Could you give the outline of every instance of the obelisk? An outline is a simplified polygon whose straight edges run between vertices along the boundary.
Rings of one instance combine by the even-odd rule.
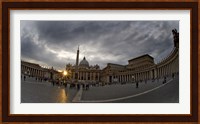
[[[76,60],[75,73],[75,83],[78,83],[78,71],[79,57],[79,45],[78,47]]]

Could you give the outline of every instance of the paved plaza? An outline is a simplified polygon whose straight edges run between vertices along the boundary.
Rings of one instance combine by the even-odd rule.
[[[27,77],[25,81],[22,78],[21,89],[21,102],[24,103],[69,103],[73,102],[78,103],[130,103],[178,103],[179,101],[179,78],[177,77],[174,79],[168,77],[166,82],[167,83],[163,84],[163,79],[152,81],[150,80],[146,82],[144,81],[139,83],[139,85],[137,89],[136,87],[136,83],[131,83],[121,84],[119,83],[108,85],[103,86],[99,85],[93,86],[91,85],[88,90],[81,88],[78,90],[75,88],[70,88],[68,84],[67,87],[55,85],[53,87],[52,83],[44,81],[39,81],[34,78],[30,77]]]
[[[165,84],[163,85],[158,86],[160,87],[153,88],[153,89],[143,93],[136,96],[131,97],[124,99],[112,101],[110,102],[118,103],[122,103],[120,102],[127,103],[179,103],[179,85],[177,77],[176,79],[172,80]]]
[[[69,87],[65,88],[64,86],[59,86],[55,85],[53,86],[50,82],[42,81],[36,81],[35,78],[29,78],[27,77],[25,81],[23,80],[22,79],[21,88],[21,102],[24,103],[67,103],[71,102],[75,95],[76,95],[77,91],[76,89],[69,89]]]

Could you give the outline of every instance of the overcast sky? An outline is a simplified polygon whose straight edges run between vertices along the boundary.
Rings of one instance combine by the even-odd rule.
[[[128,64],[128,60],[139,56],[144,54],[148,54],[155,58],[155,63],[156,63],[167,56],[173,48],[173,36],[171,31],[175,28],[179,31],[179,21],[27,21],[25,20],[20,22],[21,48],[21,59],[25,61],[37,63],[43,66],[53,67],[60,70],[64,69],[67,63],[75,64],[76,54],[78,46],[79,45],[80,52],[79,57],[79,63],[83,58],[85,56],[90,65],[99,64],[101,68],[105,67],[107,63],[114,63],[118,64],[127,65]]]

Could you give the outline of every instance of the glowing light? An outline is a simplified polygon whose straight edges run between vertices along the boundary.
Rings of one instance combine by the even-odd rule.
[[[67,75],[67,71],[64,71],[63,74],[65,77]]]
[[[68,93],[64,90],[66,89],[61,89],[61,92],[60,90],[57,98],[57,101],[61,103],[65,103],[68,102]]]

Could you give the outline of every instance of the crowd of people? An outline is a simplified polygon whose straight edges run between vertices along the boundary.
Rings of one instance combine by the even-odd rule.
[[[81,82],[77,83],[73,83],[67,82],[69,83],[64,83],[65,88],[68,84],[70,88],[77,88],[79,91],[80,87],[81,87],[86,90],[90,89],[88,88],[90,87],[94,87],[103,86],[115,84],[115,85],[119,83],[120,82],[116,83],[89,83],[91,84],[87,83],[79,83]],[[159,78],[151,79],[150,82],[156,82],[156,79],[158,83],[160,81],[158,80],[162,80],[162,82],[164,85],[167,81],[167,77],[168,79],[171,78],[169,75],[167,76],[162,77],[164,78]],[[149,80],[138,80],[140,81],[135,81],[130,83],[136,84],[136,88],[139,88],[139,84],[143,82],[144,82],[146,85]],[[175,78],[175,74],[173,72],[172,77],[173,80]],[[127,84],[126,83],[126,82],[122,82],[121,85]],[[59,83],[58,84],[59,86]],[[61,84],[62,86],[62,83]]]
[[[25,80],[26,82],[27,78],[35,78],[36,81],[40,82],[47,81],[47,78],[37,77],[32,76],[28,75],[21,75],[21,80],[22,78],[24,82]]]
[[[72,88],[74,88],[78,90],[81,88],[84,90],[89,90],[90,87],[103,86],[108,85],[117,84],[116,82],[114,83],[107,83],[97,82],[93,83],[79,82],[72,82],[64,80],[57,79],[55,80],[46,78],[36,77],[24,75],[21,75],[21,80],[22,78],[25,82],[27,79],[27,77],[31,78],[35,78],[36,81],[41,82],[45,81],[46,83],[46,81],[51,82],[52,85],[55,86],[62,86]],[[164,76],[163,78],[156,78],[152,79],[152,82],[156,82],[156,79],[158,83],[160,79],[162,80],[163,79],[162,83],[165,84],[167,82],[167,78],[169,78],[171,77],[173,80],[177,74],[178,76],[178,73],[172,73],[172,75],[171,76],[167,75],[169,76]],[[148,80],[140,80],[138,81],[134,81],[130,83],[134,83],[136,84],[136,88],[139,88],[139,83],[143,82],[144,81],[145,83],[146,84]],[[123,85],[127,83],[128,82],[121,82],[121,85]]]

